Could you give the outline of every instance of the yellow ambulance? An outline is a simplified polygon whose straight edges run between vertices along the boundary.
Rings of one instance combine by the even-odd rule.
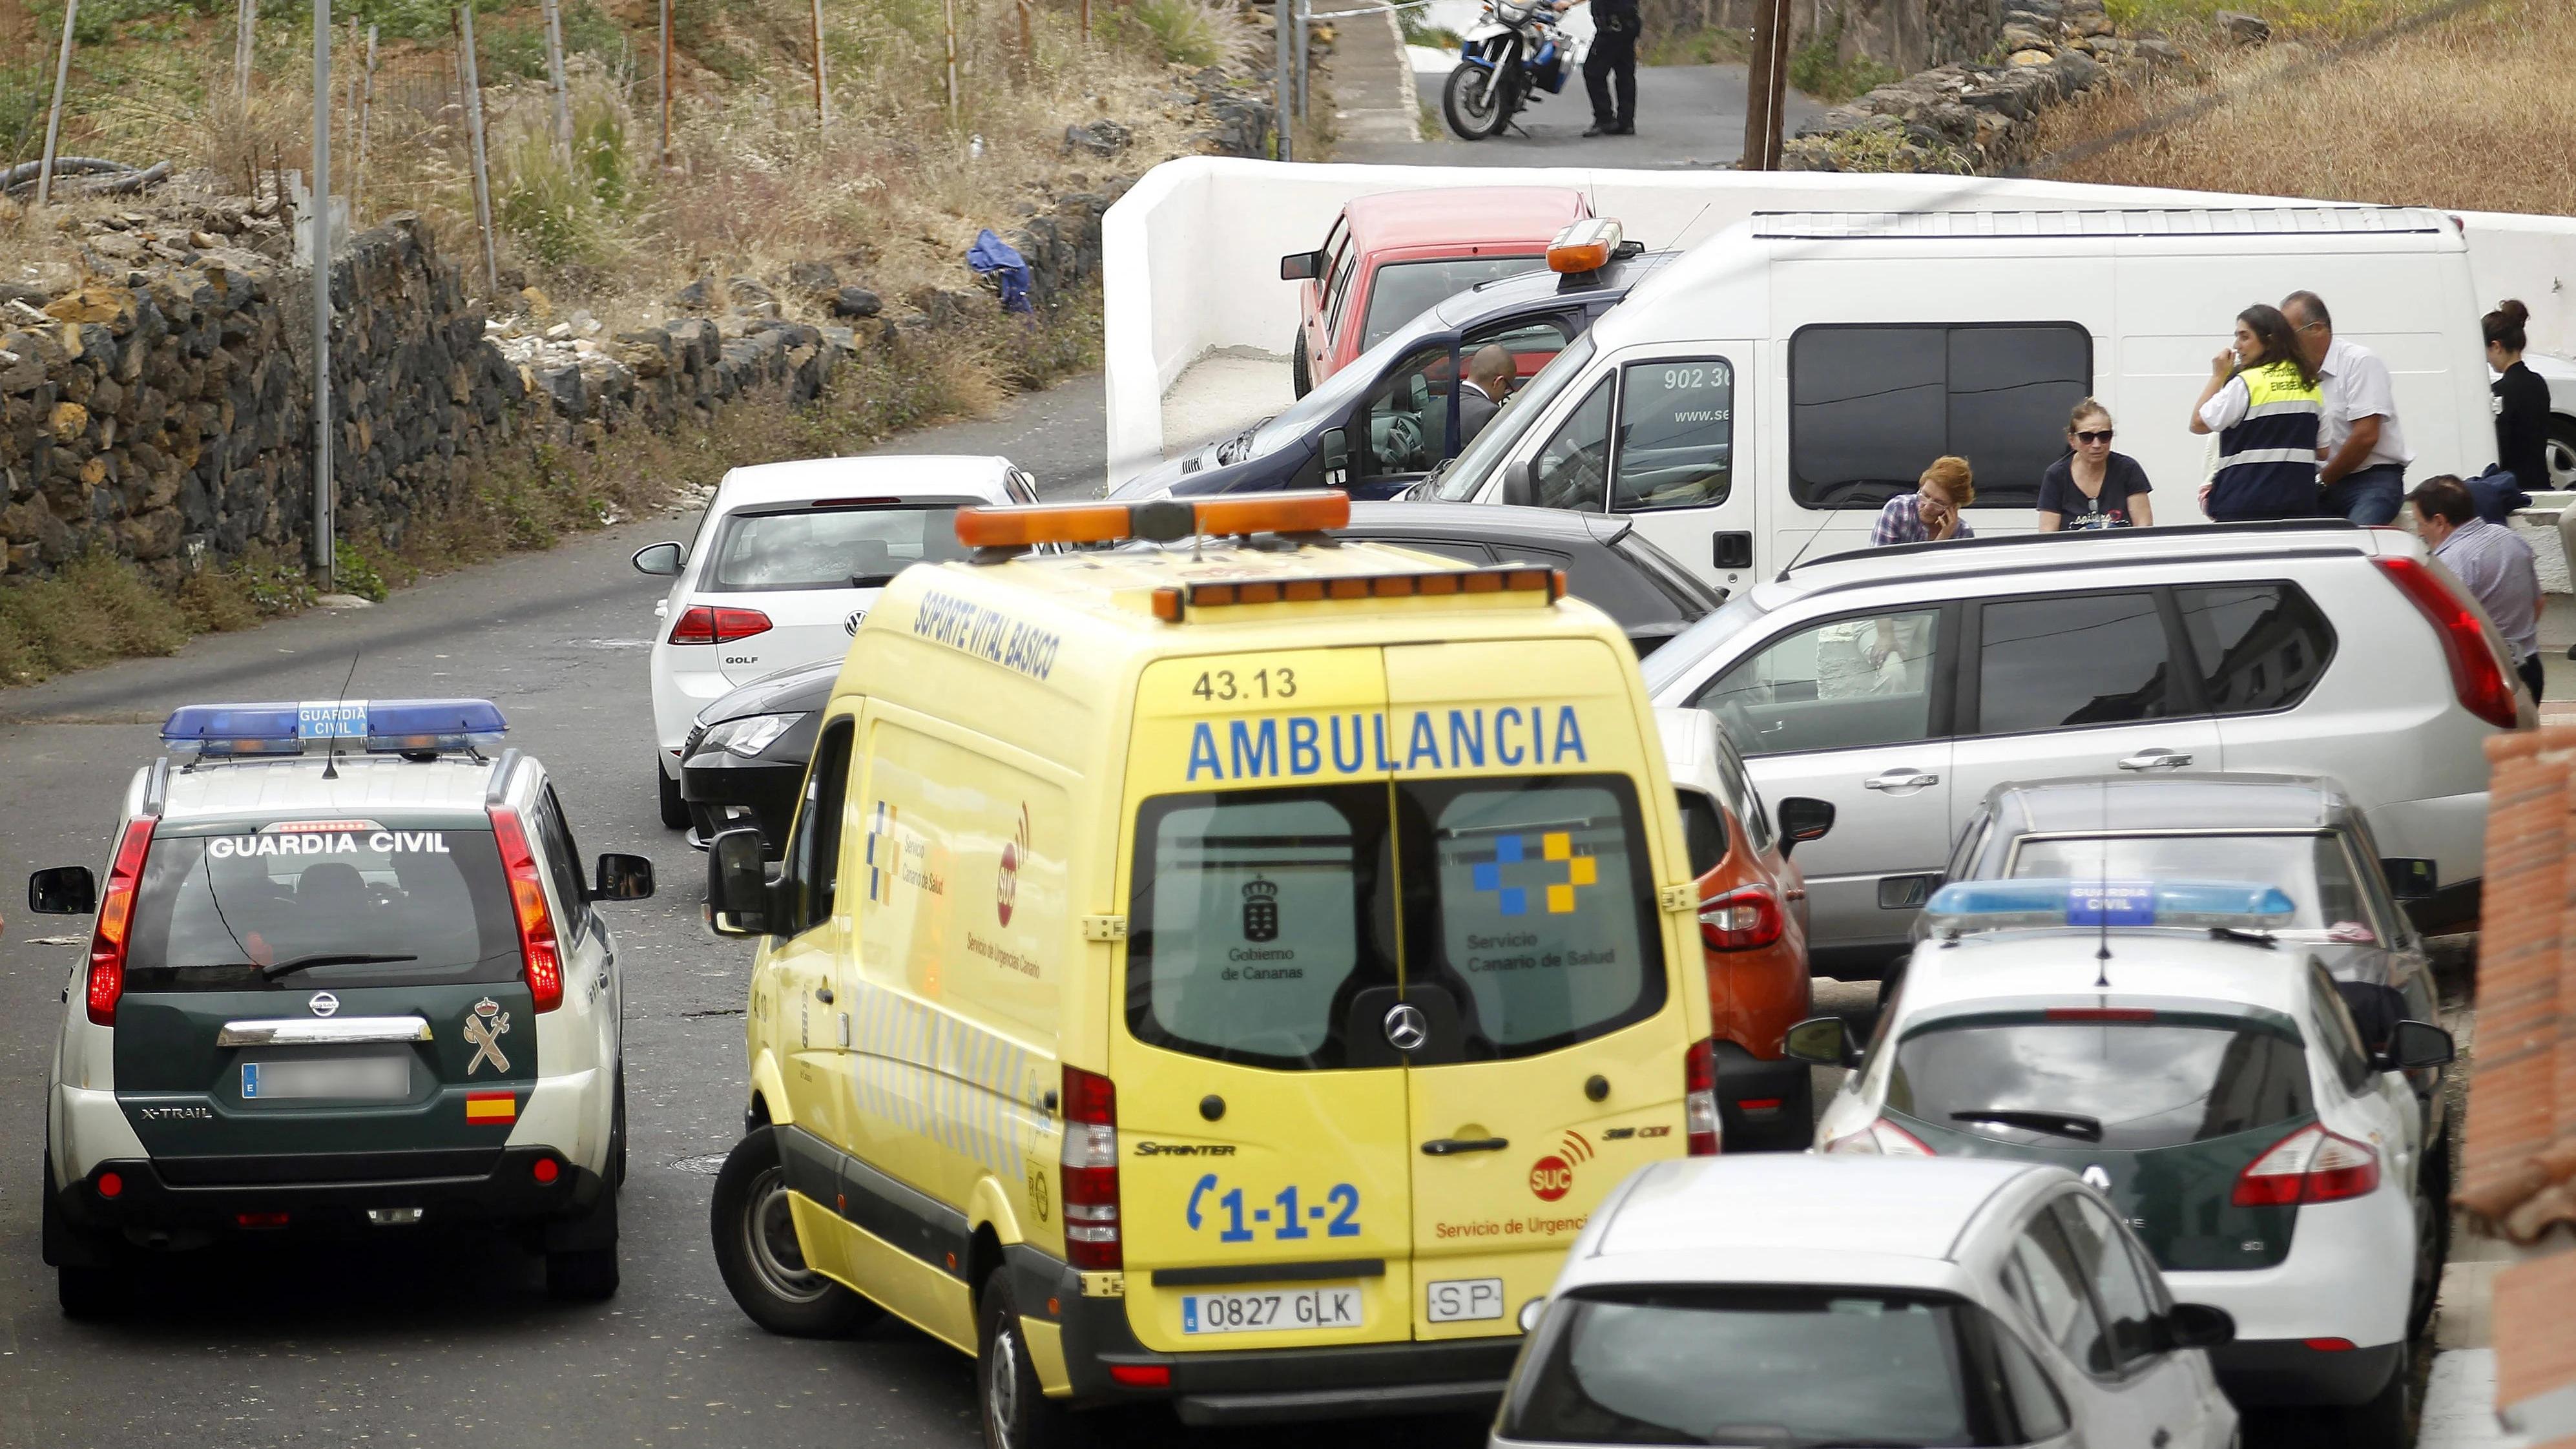
[[[719,1176],[711,1221],[720,1267],[743,1310],[773,1332],[833,1335],[886,1311],[976,1357],[985,1435],[994,1449],[1046,1449],[1082,1406],[1161,1400],[1198,1425],[1487,1408],[1519,1349],[1523,1315],[1606,1190],[1642,1163],[1719,1147],[1696,890],[1655,721],[1623,634],[1541,567],[1472,568],[1396,547],[1336,542],[1344,495],[962,510],[955,527],[972,560],[906,570],[866,615],[825,715],[782,865],[751,829],[720,834],[710,848],[709,923],[762,940],[748,1008],[748,1131]]]

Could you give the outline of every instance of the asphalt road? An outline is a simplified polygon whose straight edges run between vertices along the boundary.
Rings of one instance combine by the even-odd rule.
[[[1741,153],[1745,126],[1746,68],[1741,65],[1640,66],[1635,136],[1583,138],[1592,117],[1580,74],[1569,77],[1563,90],[1524,110],[1504,136],[1477,142],[1463,142],[1444,128],[1438,141],[1415,144],[1349,144],[1336,147],[1333,160],[1395,164],[1490,167],[1577,166],[1659,169],[1733,166]],[[1824,106],[1793,91],[1786,111],[1789,131]],[[1436,115],[1443,76],[1417,73],[1421,97]]]

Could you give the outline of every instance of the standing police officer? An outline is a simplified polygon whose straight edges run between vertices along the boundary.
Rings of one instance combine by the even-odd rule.
[[[1636,43],[1642,27],[1637,0],[1557,0],[1556,9],[1561,13],[1578,4],[1591,3],[1596,30],[1582,68],[1593,113],[1593,125],[1583,133],[1586,137],[1633,135],[1636,104]],[[1616,104],[1614,110],[1612,88],[1616,84]]]

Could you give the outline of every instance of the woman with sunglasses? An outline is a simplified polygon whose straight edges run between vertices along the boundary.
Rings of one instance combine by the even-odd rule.
[[[2074,406],[2066,432],[2070,453],[2045,471],[2039,488],[2037,523],[2039,531],[2084,530],[2153,526],[2149,479],[2136,459],[2112,451],[2113,423],[2106,407],[2089,397]]]

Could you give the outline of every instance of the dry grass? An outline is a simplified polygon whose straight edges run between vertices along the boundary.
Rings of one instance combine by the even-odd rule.
[[[2564,80],[2564,57],[2576,53],[2576,8],[2560,0],[2495,0],[2375,48],[2284,77],[2282,73],[2317,57],[2272,48],[2234,54],[2219,64],[2209,84],[2240,93],[2193,119],[2114,145],[2048,173],[2064,179],[2542,214],[2576,214],[2576,89]],[[2042,151],[2052,152],[2119,131],[2192,98],[2180,85],[2112,96],[2055,114],[2043,124]]]

